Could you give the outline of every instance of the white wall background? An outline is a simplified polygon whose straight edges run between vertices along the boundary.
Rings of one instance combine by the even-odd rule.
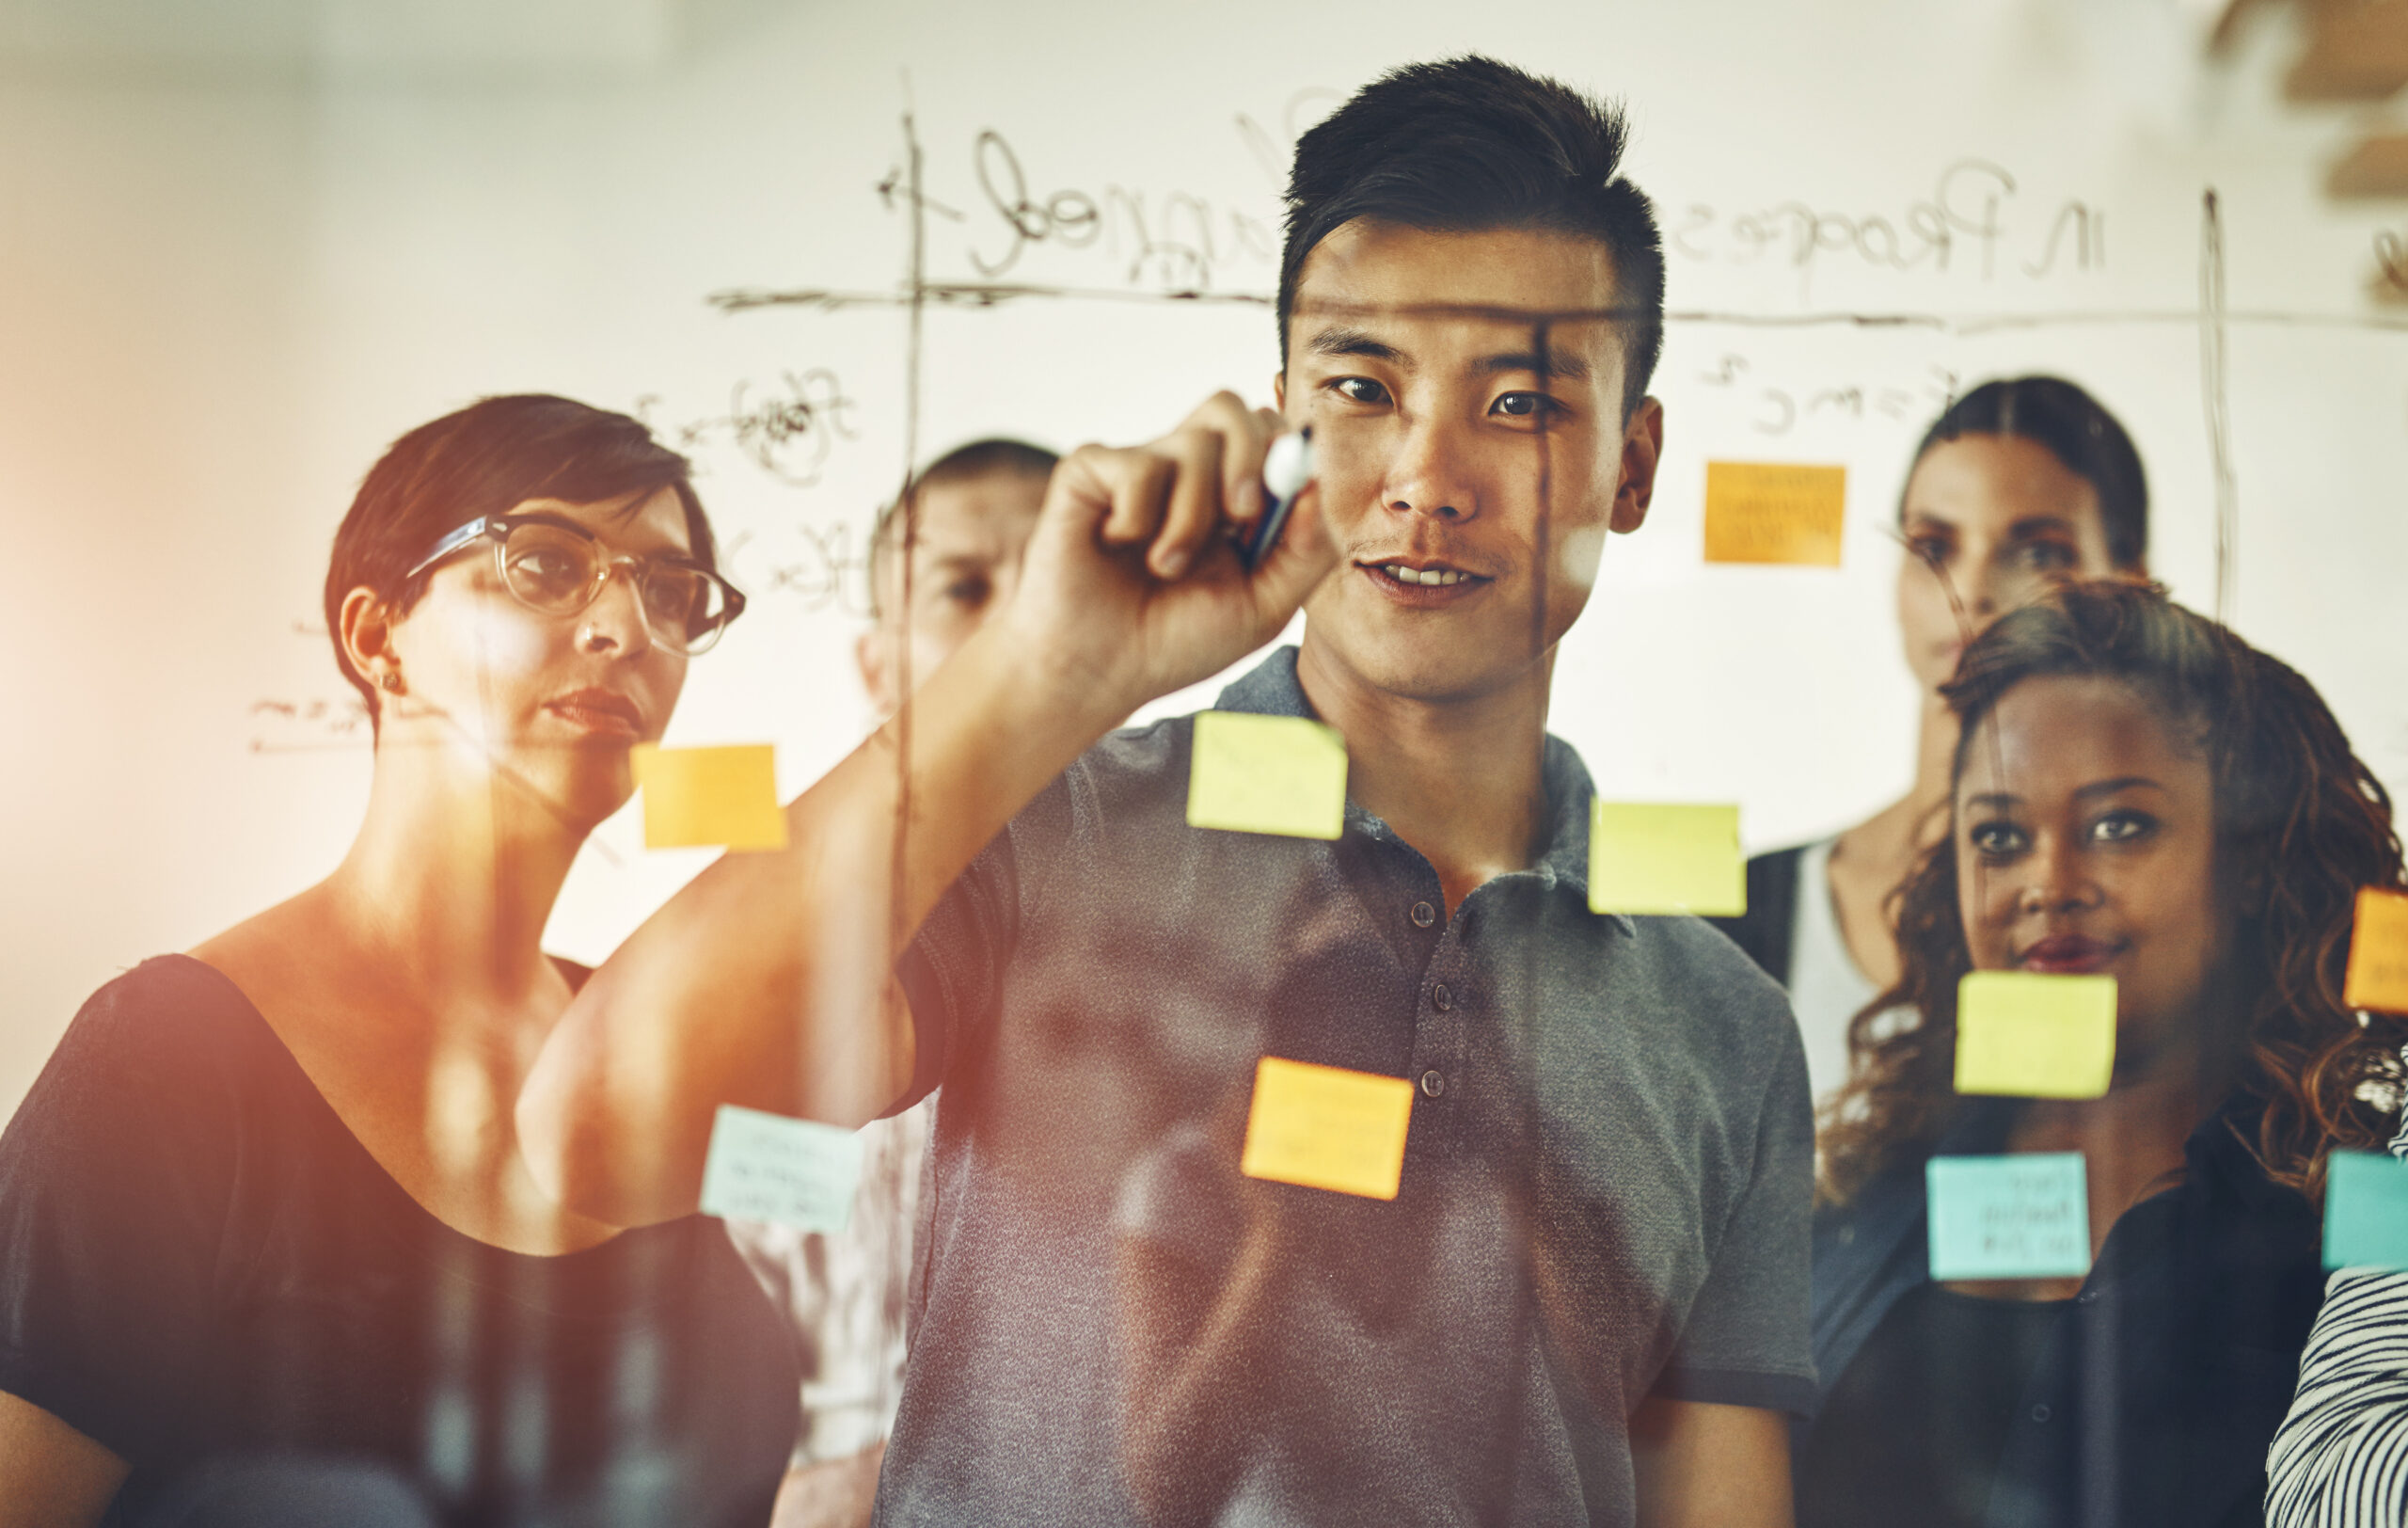
[[[1089,287],[1268,292],[1275,274],[1276,171],[1291,133],[1385,66],[1478,48],[1628,100],[1637,129],[1630,165],[1673,232],[1672,306],[1768,316],[1831,310],[2093,317],[1992,332],[1676,323],[1660,376],[1671,445],[1656,517],[1610,549],[1592,610],[1565,645],[1555,718],[1610,793],[1744,803],[1747,837],[1764,846],[1841,824],[1891,798],[1907,781],[1913,700],[1892,630],[1890,519],[1911,442],[1955,381],[2046,367],[2091,385],[2133,428],[2153,476],[2157,570],[2194,605],[2212,600],[2212,501],[2194,326],[2200,190],[2212,183],[2226,207],[2234,309],[2365,318],[2373,232],[2408,227],[2408,207],[2334,206],[2318,190],[2357,114],[2285,105],[2275,83],[2296,39],[2270,13],[2224,63],[2203,58],[2207,13],[2185,0],[1736,0],[1531,7],[911,3],[843,8],[769,0],[8,0],[0,8],[0,1107],[12,1107],[84,995],[125,964],[190,944],[325,873],[350,840],[371,768],[363,739],[309,713],[348,698],[314,628],[327,541],[361,473],[394,435],[485,392],[542,389],[693,425],[816,367],[838,379],[849,432],[789,442],[782,480],[715,426],[698,443],[705,497],[757,612],[692,673],[672,741],[776,740],[784,785],[799,789],[852,744],[865,718],[848,660],[857,595],[829,577],[903,470],[903,321],[893,310],[715,311],[705,295],[732,287],[891,288],[903,270],[905,218],[876,189],[900,161],[899,113],[915,108],[932,199],[931,275],[974,279],[1013,244],[976,173],[982,130],[1007,140],[1036,199],[1076,189],[1118,211],[1089,247],[1029,244],[1006,278]],[[2408,332],[2242,323],[2231,331],[2232,417],[2242,506],[2237,625],[2315,677],[2393,788],[2408,786]],[[923,455],[973,434],[1011,431],[1061,444],[1150,436],[1222,385],[1267,399],[1275,337],[1258,308],[1085,301],[931,315],[921,412]],[[1846,463],[1850,518],[1839,570],[1703,566],[1700,497],[1708,457]],[[581,862],[552,930],[562,951],[594,958],[708,856],[647,853],[624,815]],[[2000,231],[1902,272],[1863,259],[1838,217],[1910,230],[1960,160],[2004,170],[1960,172],[1946,205],[1971,219],[1995,196]],[[2104,215],[2104,259],[2079,269],[2069,236],[2044,269],[2053,222],[2069,200]],[[1195,246],[1197,202],[1210,210],[1209,269],[1158,246]],[[1795,247],[1798,208],[1824,215],[1825,247]]]

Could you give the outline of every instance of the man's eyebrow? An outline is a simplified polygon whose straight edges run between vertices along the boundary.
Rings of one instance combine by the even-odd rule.
[[[2010,537],[2020,538],[2046,532],[2061,532],[2070,534],[2074,529],[2072,522],[2066,517],[2051,515],[2040,515],[2022,517],[2012,522],[2009,529]]]
[[[1335,326],[1316,332],[1307,346],[1313,354],[1336,357],[1354,357],[1380,360],[1402,366],[1411,364],[1404,353],[1360,328],[1349,326]]]
[[[1578,356],[1550,349],[1545,357],[1545,366],[1541,364],[1542,358],[1535,352],[1501,353],[1481,358],[1472,363],[1471,370],[1475,375],[1494,375],[1519,373],[1533,373],[1548,379],[1585,381],[1592,374],[1589,362]]]

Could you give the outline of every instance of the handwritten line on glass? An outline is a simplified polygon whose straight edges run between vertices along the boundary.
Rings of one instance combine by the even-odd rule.
[[[1959,984],[1956,1088],[1959,1093],[2083,1099],[2103,1096],[2112,1077],[2115,1041],[2116,988],[2113,976],[2000,971],[1969,972]]]
[[[1347,762],[1343,737],[1334,728],[1307,719],[1208,710],[1195,718],[1187,821],[1194,827],[1337,840],[1342,834]]]
[[[777,850],[787,845],[787,821],[777,799],[773,744],[667,749],[641,743],[630,751],[631,769],[643,795],[644,839],[648,848],[722,847],[732,850]]]
[[[1745,865],[1740,851],[1737,805],[1596,802],[1591,812],[1589,897],[1592,912],[1641,915],[1735,915],[1745,911]]]
[[[1398,1192],[1414,1094],[1409,1080],[1265,1056],[1259,1062],[1240,1170],[1247,1176],[1382,1200],[1393,1200]]]

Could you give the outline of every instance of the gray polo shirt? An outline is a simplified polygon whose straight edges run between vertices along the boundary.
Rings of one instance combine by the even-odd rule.
[[[1814,1394],[1808,1332],[1812,1131],[1801,1044],[1782,992],[1723,936],[1694,919],[1596,915],[1586,905],[1588,774],[1567,743],[1545,740],[1550,845],[1537,865],[1481,885],[1449,918],[1434,867],[1378,820],[1351,804],[1336,842],[1197,830],[1184,821],[1193,720],[1187,717],[1106,737],[1018,816],[942,901],[901,964],[919,1036],[918,1093],[943,1085],[919,1230],[909,1376],[882,1478],[878,1524],[1120,1524],[1146,1519],[1214,1523],[1630,1523],[1636,1511],[1625,1417],[1651,1394],[1804,1412]],[[1416,1087],[1401,1189],[1388,1202],[1243,1178],[1237,1167],[1257,1058],[1268,1055],[1412,1079]],[[1132,1359],[1167,1346],[1219,1365],[1197,1413],[1126,1425],[1167,1393],[1137,1382]],[[1290,647],[1224,692],[1223,709],[1308,717]],[[1275,1249],[1258,1297],[1215,1347],[1198,1334],[1253,1237]],[[1218,1466],[1175,1469],[1183,1438]]]

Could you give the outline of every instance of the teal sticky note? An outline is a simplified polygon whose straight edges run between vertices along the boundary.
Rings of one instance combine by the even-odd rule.
[[[2328,1158],[2322,1261],[2326,1267],[2372,1267],[2408,1270],[2408,1163],[2384,1154],[2335,1153]]]
[[[1939,1281],[2079,1277],[2087,1273],[2091,1260],[2084,1158],[2077,1152],[1982,1156],[1934,1156],[1926,1167],[1931,1275]]]
[[[706,1158],[700,1208],[705,1214],[733,1218],[770,1221],[828,1233],[845,1229],[864,1157],[860,1134],[826,1124],[723,1104],[718,1110]]]

